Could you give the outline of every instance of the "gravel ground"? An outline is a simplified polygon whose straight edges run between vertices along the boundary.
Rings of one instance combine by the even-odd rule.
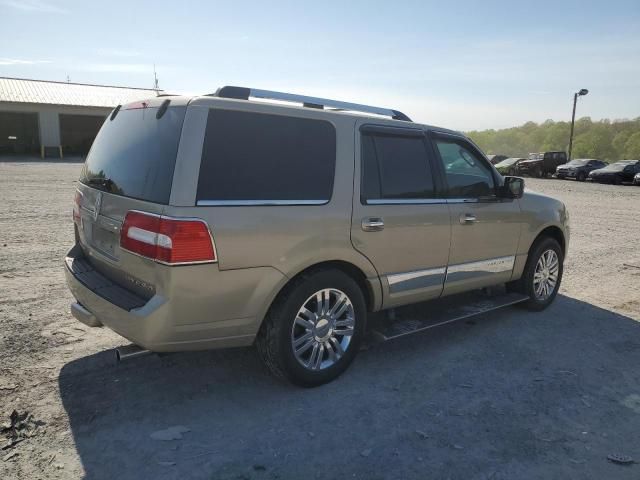
[[[538,315],[514,307],[363,350],[348,372],[330,385],[305,391],[275,381],[264,370],[252,349],[154,356],[114,365],[111,349],[127,342],[106,329],[90,329],[73,320],[67,309],[72,299],[64,284],[61,258],[72,242],[71,213],[73,186],[81,165],[75,163],[6,163],[0,165],[0,426],[14,410],[31,414],[15,434],[24,441],[0,451],[0,478],[182,478],[253,479],[346,478],[387,479],[640,478],[640,466],[613,464],[606,456],[618,452],[640,461],[640,248],[640,188],[527,179],[529,188],[561,198],[571,211],[572,237],[561,294],[551,308]]]

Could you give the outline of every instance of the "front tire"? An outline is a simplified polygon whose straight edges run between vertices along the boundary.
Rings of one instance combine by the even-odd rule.
[[[316,271],[299,277],[279,295],[266,317],[256,340],[256,344],[260,357],[274,375],[286,379],[295,384],[304,387],[315,387],[331,381],[343,373],[356,356],[365,333],[366,315],[366,306],[363,293],[356,281],[340,270],[329,269]]]
[[[550,237],[542,237],[531,248],[523,274],[519,280],[512,282],[508,285],[509,289],[529,296],[529,300],[519,305],[533,311],[540,311],[545,309],[552,303],[556,296],[562,280],[564,255],[562,249],[557,241]]]
[[[579,172],[576,177],[579,182],[584,182],[586,179],[586,174],[583,172]]]

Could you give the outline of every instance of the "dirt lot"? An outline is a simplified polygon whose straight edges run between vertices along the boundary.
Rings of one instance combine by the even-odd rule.
[[[443,478],[461,479],[566,478],[640,478],[640,465],[619,465],[607,460],[608,454],[621,453],[640,459],[640,189],[551,180],[526,180],[530,188],[562,198],[572,214],[572,239],[561,295],[547,312],[536,314],[513,308],[363,350],[349,372],[332,384],[313,390],[299,390],[271,379],[251,349],[154,356],[116,365],[111,348],[127,342],[106,329],[90,329],[73,320],[67,309],[72,299],[64,284],[61,258],[72,242],[71,212],[73,185],[80,168],[78,164],[0,163],[0,425],[15,410],[32,414],[17,433],[24,441],[0,451],[0,478],[189,478],[244,479],[358,478],[370,479]],[[154,440],[150,434],[176,426],[185,427],[178,440]]]

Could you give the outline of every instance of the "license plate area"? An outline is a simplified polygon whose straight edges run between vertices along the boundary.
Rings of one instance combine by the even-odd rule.
[[[93,224],[92,229],[92,246],[104,254],[114,259],[117,259],[116,249],[119,244],[119,236],[114,231],[105,229],[100,224]]]
[[[120,223],[107,217],[99,216],[95,222],[84,218],[83,225],[83,230],[91,246],[102,254],[114,260],[118,259],[119,240],[120,228]]]

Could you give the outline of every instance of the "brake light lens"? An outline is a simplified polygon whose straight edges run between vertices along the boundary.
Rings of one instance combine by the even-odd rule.
[[[76,190],[74,198],[73,213],[73,219],[74,223],[80,225],[80,219],[81,221],[80,212],[80,208],[82,196],[81,192],[78,190]]]
[[[135,211],[129,211],[126,215],[120,234],[120,247],[126,250],[154,260],[158,262],[171,265],[205,263],[211,263],[217,261],[215,249],[208,225],[201,219],[184,219],[161,216]]]
[[[127,110],[141,109],[145,109],[149,107],[149,103],[146,101],[137,101],[139,102],[134,102],[127,104],[122,107],[122,109]]]

